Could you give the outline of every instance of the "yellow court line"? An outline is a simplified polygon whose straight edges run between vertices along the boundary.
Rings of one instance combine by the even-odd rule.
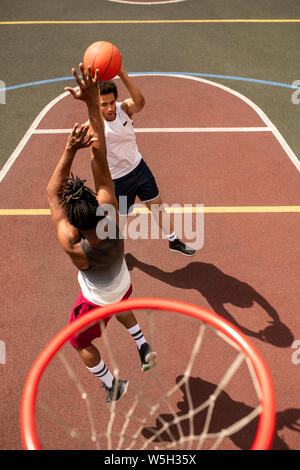
[[[50,215],[50,209],[0,209],[0,215],[5,216],[9,216],[14,215],[12,216],[23,215]]]
[[[219,206],[213,206],[211,207],[207,206],[190,207],[165,208],[166,212],[171,213],[235,213],[263,213],[296,212],[300,212],[300,206],[229,206],[225,207]],[[147,213],[150,212],[147,208],[136,208],[134,212],[137,214]]]
[[[213,213],[217,214],[228,213],[300,213],[300,206],[228,206],[224,207],[220,206],[202,206],[197,206],[195,207],[165,207],[166,212],[171,213]],[[50,215],[50,209],[0,209],[0,216],[36,215]],[[147,208],[136,208],[133,214],[138,214],[151,213]]]
[[[152,24],[164,23],[162,24],[175,23],[299,23],[300,19],[189,19],[184,19],[180,20],[47,20],[35,21],[31,20],[25,21],[1,21],[0,25],[18,25],[41,24],[143,24],[147,23]]]

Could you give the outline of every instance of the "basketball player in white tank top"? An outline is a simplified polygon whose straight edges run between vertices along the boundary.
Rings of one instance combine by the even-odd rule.
[[[145,104],[145,100],[139,88],[135,83],[128,75],[122,64],[118,74],[130,95],[130,98],[125,99],[122,103],[117,103],[115,94],[114,92],[102,93],[101,88],[104,84],[100,82],[100,103],[102,114],[104,118],[107,153],[107,158],[112,178],[116,184],[116,179],[125,177],[135,170],[142,161],[142,156],[139,151],[136,142],[136,138],[133,126],[132,119],[133,114],[141,111]],[[154,177],[153,180],[157,191],[154,197],[148,200],[139,198],[153,214],[160,227],[169,240],[169,248],[173,251],[177,251],[187,256],[191,256],[195,254],[195,250],[189,247],[177,238],[172,225],[164,226],[164,219],[161,211],[157,208],[163,204],[163,202],[159,194]],[[128,194],[119,194],[126,196]],[[117,195],[117,186],[115,186],[116,190]],[[148,172],[151,173],[148,167]],[[162,210],[165,210],[162,205]]]

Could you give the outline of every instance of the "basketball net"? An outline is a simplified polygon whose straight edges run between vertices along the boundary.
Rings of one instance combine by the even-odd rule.
[[[142,450],[214,449],[227,448],[242,448],[242,429],[256,429],[249,447],[254,450],[270,448],[275,426],[275,399],[271,376],[263,358],[251,342],[232,324],[210,311],[188,303],[164,299],[141,298],[127,300],[91,311],[60,331],[40,354],[30,370],[24,388],[21,407],[21,432],[24,449],[37,449],[46,448],[47,444],[42,445],[37,434],[37,408],[48,416],[49,420],[60,427],[68,438],[80,448]],[[145,373],[140,372],[137,381],[131,378],[127,394],[118,402],[111,405],[106,404],[103,392],[95,386],[86,383],[86,372],[80,363],[72,348],[66,345],[67,355],[62,350],[70,336],[97,321],[101,321],[108,316],[130,310],[138,316],[143,312],[142,330],[146,331],[149,342],[157,352],[157,366]],[[55,358],[65,367],[60,372],[64,382],[67,375],[75,387],[85,410],[87,426],[84,430],[70,423],[63,410],[58,410],[40,397],[42,377],[46,368]],[[102,333],[100,348],[101,356],[105,349],[106,362],[118,381],[124,373],[124,365],[119,366],[115,351],[117,339],[107,333],[114,318]],[[177,335],[172,340],[172,330],[179,322],[183,333],[190,332],[186,344],[181,341],[176,345]],[[215,351],[218,351],[220,341],[224,344],[222,353],[214,357],[205,353],[205,348],[212,343],[212,334],[216,340]],[[213,374],[223,363],[227,369],[218,375],[218,382],[201,378],[210,370]],[[162,331],[170,338],[169,354],[160,352]],[[244,403],[251,396],[250,384],[256,397],[256,405]],[[126,362],[126,350],[119,357],[128,365],[134,361],[134,356]],[[74,420],[81,423],[82,408]],[[50,432],[48,423],[45,431],[41,431],[42,436]],[[245,370],[249,377],[249,386],[245,380]],[[242,394],[238,400],[230,395]],[[235,415],[237,419],[233,423],[230,415]],[[240,390],[240,383],[245,383],[244,389]],[[201,362],[201,353],[206,358]],[[240,379],[237,373],[242,369]],[[173,347],[178,359],[173,355]],[[72,407],[70,414],[76,413]],[[148,327],[144,326],[147,317]],[[186,367],[181,369],[184,360]],[[155,341],[155,330],[158,337]],[[238,383],[234,385],[235,377]]]

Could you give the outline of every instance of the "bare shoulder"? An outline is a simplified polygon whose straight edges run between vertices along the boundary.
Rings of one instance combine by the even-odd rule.
[[[67,251],[71,250],[73,246],[80,242],[80,237],[78,229],[77,229],[71,225],[67,219],[62,219],[57,225],[57,233],[60,244],[61,244],[65,251]]]
[[[129,111],[129,107],[128,103],[129,99],[128,100],[124,100],[121,104],[121,108],[131,119],[131,117],[133,113]]]
[[[69,222],[64,220],[60,222],[57,228],[57,232],[59,241],[66,254],[69,256],[72,262],[77,268],[81,270],[85,270],[89,268],[89,264],[83,251],[80,244],[80,235],[78,229],[72,226]]]

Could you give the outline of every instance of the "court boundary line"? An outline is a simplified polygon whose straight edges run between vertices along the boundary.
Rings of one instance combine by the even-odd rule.
[[[285,24],[294,23],[300,23],[300,19],[296,19],[290,18],[292,19],[198,19],[166,20],[39,20],[9,21],[1,21],[0,25],[37,25],[46,24],[50,25],[61,24],[172,24],[189,23],[193,24],[204,23],[270,23],[281,23]]]
[[[244,95],[222,84],[216,83],[203,78],[186,75],[175,74],[173,75],[161,73],[153,75],[148,73],[142,74],[140,73],[136,75],[134,74],[130,76],[165,76],[179,78],[196,81],[207,84],[211,86],[214,86],[237,97],[247,104],[251,108],[252,108],[271,131],[283,149],[286,154],[299,172],[300,172],[300,162],[275,125],[271,121],[261,108]],[[69,96],[69,92],[65,91],[50,102],[42,109],[22,138],[18,145],[4,165],[0,172],[0,184],[18,157],[43,118],[52,107],[66,96]]]
[[[300,90],[300,87],[293,84],[294,83],[290,84],[247,77],[204,73],[192,72],[153,72],[130,72],[129,74],[130,76],[149,75],[158,75],[162,73],[165,75],[184,75],[198,77],[211,78],[215,78],[219,79],[240,81],[258,84],[273,86],[282,87],[295,90]],[[74,76],[67,76],[65,77],[60,77],[51,79],[41,80],[33,82],[29,82],[16,85],[11,85],[4,88],[0,88],[0,92],[5,92],[22,88],[53,83],[64,81],[74,80]]]

